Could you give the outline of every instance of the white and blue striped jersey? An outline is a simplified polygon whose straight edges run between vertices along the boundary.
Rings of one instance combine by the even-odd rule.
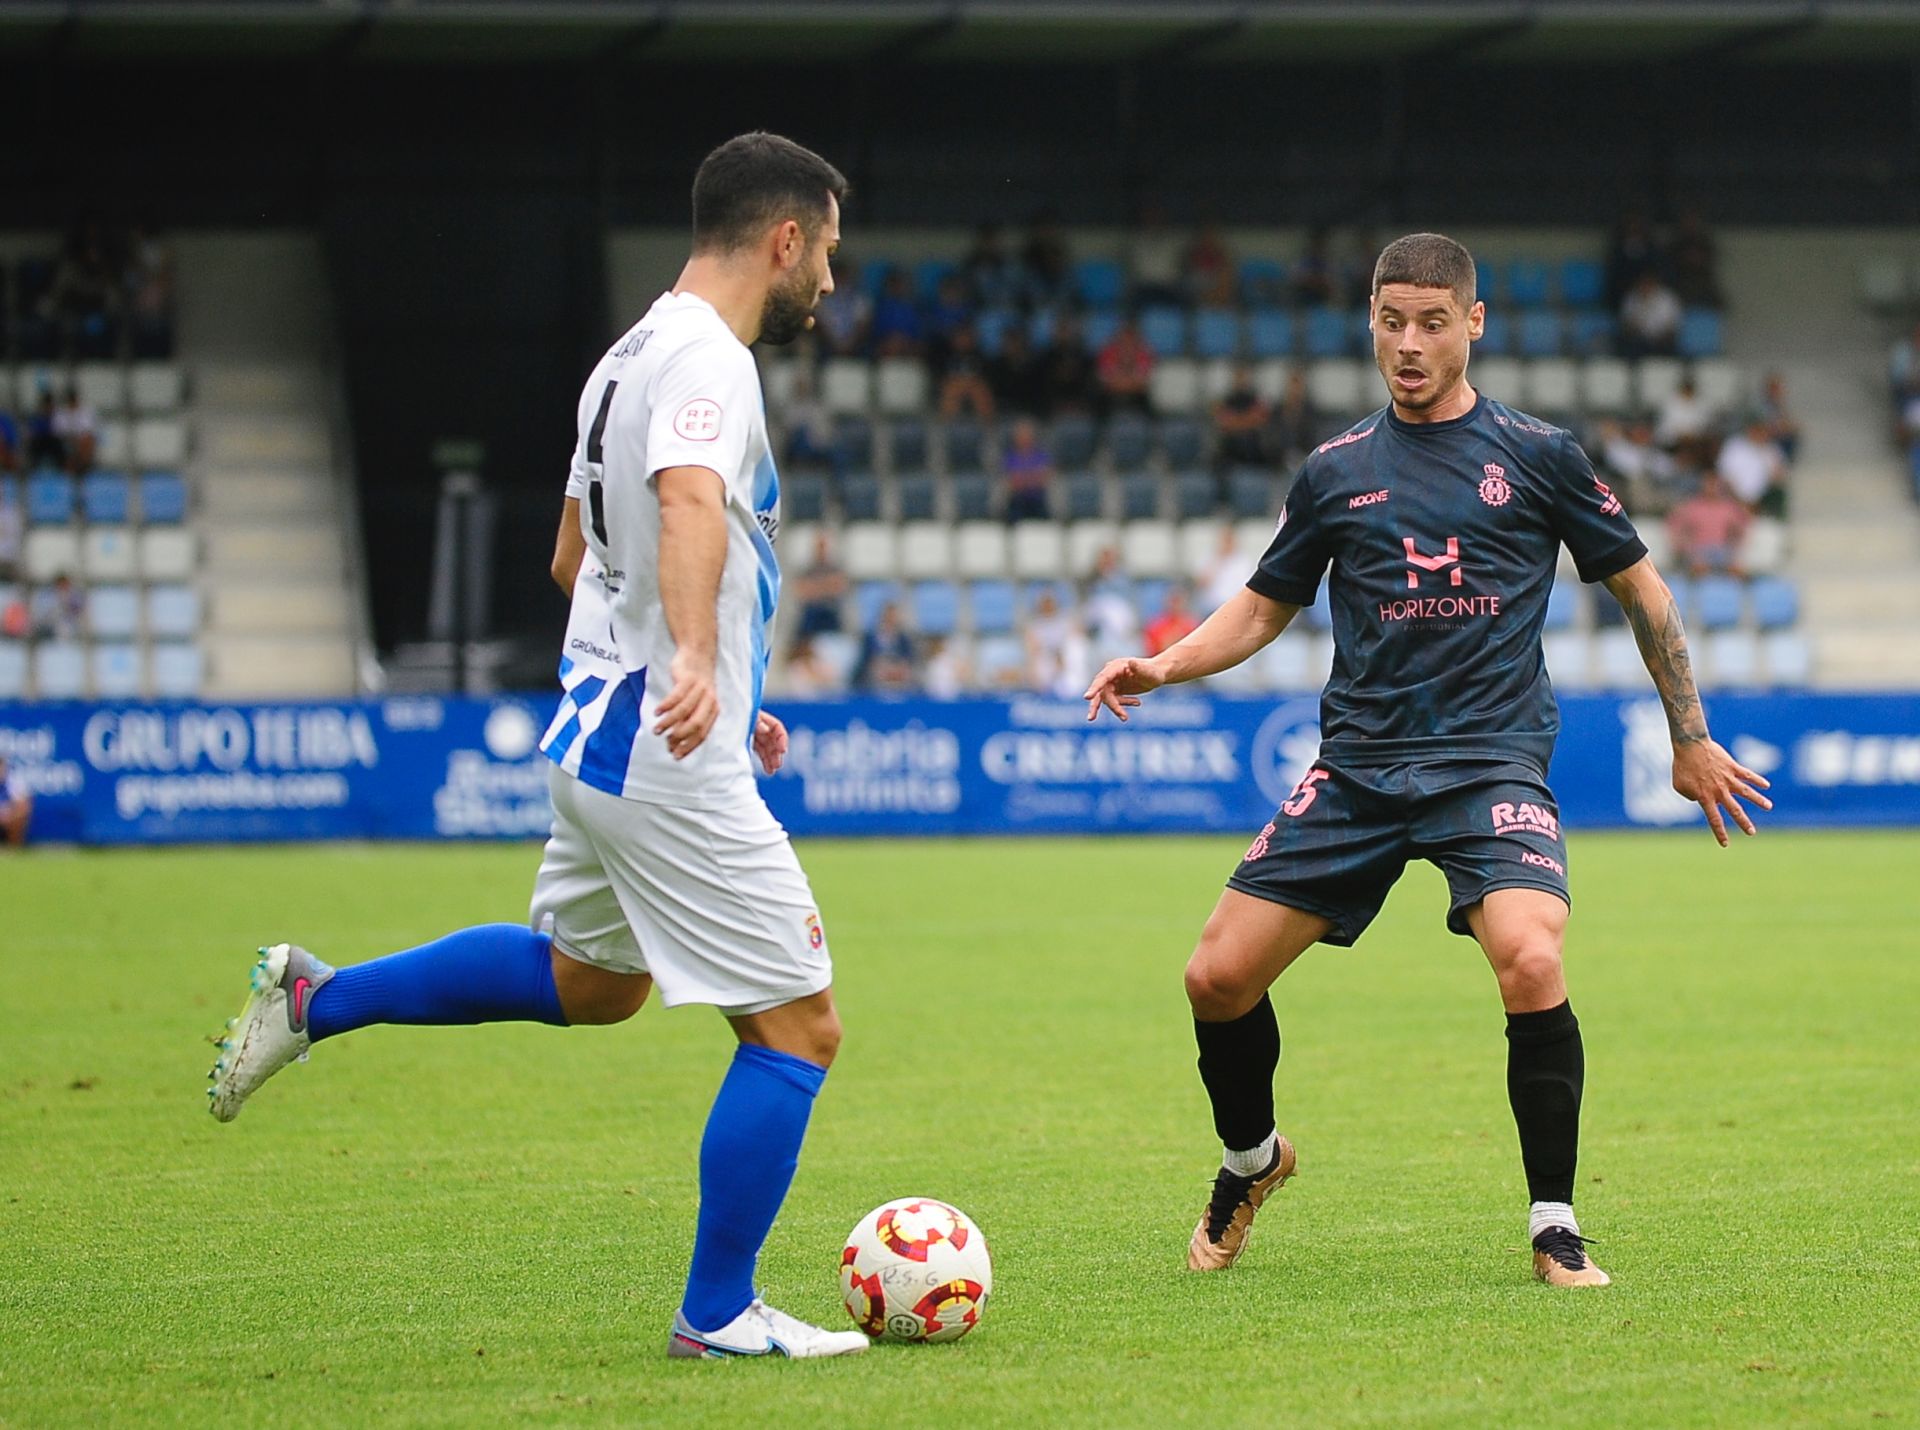
[[[780,576],[773,545],[779,521],[779,482],[771,454],[757,369],[749,351],[707,302],[691,294],[668,293],[606,353],[586,383],[578,407],[578,439],[566,491],[578,500],[587,554],[576,582],[560,673],[563,696],[540,748],[564,770],[597,790],[633,799],[701,808],[721,806],[754,778],[749,742],[761,702]],[[678,762],[653,728],[658,704],[669,693],[674,650],[659,591],[660,508],[653,477],[676,465],[709,468],[725,483],[728,544],[718,598],[717,723],[701,746]]]

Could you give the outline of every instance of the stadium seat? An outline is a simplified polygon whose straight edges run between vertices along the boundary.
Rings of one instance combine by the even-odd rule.
[[[1064,531],[1052,522],[1022,521],[1012,527],[1010,535],[1010,562],[1013,576],[1023,579],[1038,579],[1059,576],[1066,568],[1066,552]]]
[[[1787,531],[1786,524],[1776,517],[1757,517],[1750,526],[1742,550],[1744,568],[1752,576],[1765,576],[1775,574],[1783,568],[1786,557]]]
[[[1515,259],[1506,266],[1504,298],[1506,302],[1516,308],[1544,308],[1550,302],[1550,271],[1546,263],[1528,259]]]
[[[898,569],[904,577],[917,580],[950,577],[954,571],[954,537],[952,529],[944,523],[930,519],[912,519],[904,522],[898,530],[897,543]]]
[[[1088,472],[1076,472],[1065,478],[1065,518],[1070,521],[1086,521],[1098,519],[1104,515],[1106,485],[1098,475]]]
[[[834,357],[826,360],[822,365],[819,376],[820,397],[827,411],[832,414],[865,414],[872,405],[873,374],[869,365],[863,360],[849,357]]]
[[[1344,358],[1349,352],[1349,315],[1345,309],[1321,306],[1309,310],[1306,316],[1304,344],[1306,356],[1318,359]]]
[[[1268,644],[1254,659],[1253,663],[1258,667],[1262,684],[1269,689],[1286,692],[1299,692],[1310,688],[1310,641],[1297,632],[1287,632]]]
[[[1558,300],[1565,307],[1576,309],[1596,308],[1603,303],[1605,292],[1605,277],[1603,264],[1590,259],[1570,258],[1561,263],[1558,276]]]
[[[1265,401],[1276,405],[1283,401],[1287,386],[1294,367],[1294,363],[1278,358],[1256,362],[1253,366],[1254,388]],[[1224,394],[1225,386],[1223,382],[1220,393],[1212,394],[1217,396]]]
[[[945,580],[923,580],[915,583],[911,590],[911,625],[920,635],[951,636],[959,625],[959,595],[957,587]]]
[[[1745,393],[1745,377],[1738,364],[1726,358],[1708,357],[1695,362],[1692,369],[1699,399],[1709,410],[1731,415],[1742,404]]]
[[[983,309],[974,316],[974,328],[982,353],[990,357],[998,355],[1003,346],[1006,333],[1021,320],[1019,315],[1009,309],[994,307]]]
[[[1295,330],[1292,315],[1284,310],[1275,308],[1257,308],[1249,316],[1247,322],[1248,351],[1256,359],[1286,358],[1293,354],[1295,347]]]
[[[1150,520],[1158,517],[1162,511],[1160,483],[1148,474],[1135,473],[1124,478],[1121,489],[1121,516],[1127,521]]]
[[[881,359],[876,366],[875,381],[875,404],[881,413],[889,415],[916,414],[925,409],[928,399],[928,370],[925,364],[916,358],[891,357]]]
[[[1697,620],[1701,628],[1709,632],[1733,629],[1741,623],[1744,605],[1744,588],[1739,580],[1728,576],[1707,575],[1698,582],[1691,605],[1685,608],[1689,619]]]
[[[1677,349],[1681,356],[1689,358],[1718,357],[1724,350],[1724,329],[1722,316],[1711,308],[1696,307],[1685,310],[1678,334]]]
[[[1157,426],[1157,444],[1169,467],[1176,470],[1197,465],[1203,459],[1205,444],[1205,431],[1197,420],[1185,417],[1170,417],[1160,421]]]
[[[975,473],[955,476],[950,483],[954,519],[964,522],[988,520],[992,515],[992,483],[983,475]]]
[[[81,508],[88,524],[123,525],[130,521],[131,513],[131,483],[125,474],[117,471],[95,471],[83,478],[81,485]]]
[[[1483,345],[1475,345],[1468,376],[1477,391],[1494,400],[1518,407],[1525,406],[1524,384],[1527,364],[1511,358],[1483,355]]]
[[[1550,589],[1545,615],[1544,629],[1551,632],[1569,631],[1579,624],[1581,593],[1577,585],[1556,581]]]
[[[89,582],[130,582],[140,571],[131,526],[90,526],[81,540],[81,567]]]
[[[1599,631],[1593,639],[1597,685],[1610,690],[1644,692],[1647,685],[1647,673],[1633,632],[1621,625]]]
[[[917,472],[900,478],[896,484],[896,495],[900,518],[904,521],[930,521],[938,515],[938,480],[929,473]]]
[[[1069,414],[1056,418],[1051,425],[1049,441],[1055,465],[1061,470],[1076,471],[1089,467],[1095,454],[1095,431],[1091,418],[1077,414]]]
[[[185,420],[177,417],[144,417],[135,421],[132,428],[131,463],[143,468],[154,467],[177,468],[183,464],[188,451],[188,435]]]
[[[943,434],[943,451],[946,468],[951,474],[962,475],[976,474],[984,470],[985,433],[976,422],[956,421],[946,425]]]
[[[1562,354],[1564,343],[1564,322],[1557,312],[1545,309],[1529,309],[1521,313],[1518,323],[1517,347],[1520,354],[1532,358],[1552,357]]]
[[[1564,358],[1547,357],[1534,359],[1526,364],[1521,407],[1534,413],[1569,413],[1580,407],[1578,369],[1572,361]]]
[[[99,417],[118,415],[128,407],[128,380],[126,371],[120,364],[108,362],[81,363],[74,371],[73,382],[83,404],[92,407]]]
[[[1773,631],[1789,628],[1797,624],[1799,619],[1799,597],[1797,589],[1791,581],[1775,576],[1761,576],[1754,580],[1750,590],[1755,621],[1761,631]]]
[[[1115,309],[1096,309],[1084,315],[1081,324],[1081,334],[1084,347],[1090,352],[1096,353],[1108,343],[1119,330],[1122,323],[1121,314]]]
[[[1120,545],[1120,529],[1117,523],[1101,519],[1075,521],[1067,527],[1065,573],[1073,580],[1082,580],[1092,573],[1102,551],[1111,548],[1117,552]]]
[[[1229,529],[1228,524],[1210,515],[1180,521],[1177,530],[1180,569],[1193,573],[1201,573],[1210,566],[1219,550],[1223,532]]]
[[[840,483],[839,493],[842,518],[848,522],[878,522],[881,518],[881,488],[878,480],[870,476],[850,476]]]
[[[1188,471],[1177,475],[1174,481],[1174,502],[1176,518],[1183,521],[1213,516],[1219,505],[1219,484],[1214,475],[1205,471]]]
[[[1083,305],[1094,308],[1118,307],[1125,295],[1125,272],[1121,264],[1113,260],[1088,259],[1075,263],[1073,271],[1073,283],[1075,294]]]
[[[168,642],[152,646],[151,656],[153,692],[156,696],[166,698],[190,698],[199,694],[202,680],[202,655],[197,645],[185,642]]]
[[[23,574],[32,582],[49,583],[61,575],[77,576],[80,564],[80,535],[74,528],[35,528],[27,533],[23,551]]]
[[[874,443],[873,423],[865,416],[857,414],[843,414],[835,420],[833,440],[836,470],[842,476],[871,474],[874,469],[873,447]]]
[[[75,519],[76,491],[74,480],[62,472],[43,469],[32,473],[27,479],[25,488],[26,498],[25,516],[28,523],[34,525],[63,525]]]
[[[1114,417],[1108,424],[1106,438],[1109,457],[1115,470],[1122,473],[1137,472],[1146,465],[1149,452],[1149,433],[1145,421],[1136,414],[1123,413]]]
[[[25,697],[28,684],[29,650],[24,641],[0,639],[0,700],[17,700]]]
[[[1144,309],[1139,318],[1141,335],[1157,359],[1185,355],[1188,342],[1188,317],[1184,311],[1173,306],[1157,305]]]
[[[1615,348],[1619,324],[1613,314],[1596,310],[1581,310],[1574,313],[1569,322],[1569,335],[1573,351],[1579,355],[1598,356],[1610,354]]]
[[[1276,259],[1265,257],[1247,257],[1240,261],[1237,271],[1239,296],[1242,303],[1255,308],[1284,301],[1286,272],[1284,263]]]
[[[1799,687],[1809,683],[1812,675],[1812,650],[1807,638],[1798,632],[1780,630],[1768,632],[1762,636],[1763,661],[1766,680],[1774,686]]]
[[[968,520],[958,525],[955,531],[955,570],[965,578],[1003,578],[1008,571],[1008,532],[1003,525],[985,520]]]
[[[975,652],[975,677],[979,683],[989,688],[1023,685],[1026,680],[1026,651],[1022,639],[1010,634],[995,634],[978,641]]]
[[[143,473],[139,480],[140,502],[140,520],[147,524],[178,524],[184,522],[187,516],[188,494],[186,481],[177,473],[166,470]]]
[[[887,440],[890,468],[896,475],[924,470],[930,463],[930,437],[926,424],[918,419],[907,417],[898,417],[888,425]]]
[[[1073,609],[1077,599],[1075,589],[1072,583],[1058,578],[1033,580],[1026,583],[1018,594],[1022,612],[1031,615],[1043,595],[1051,595],[1058,606],[1064,610]]]
[[[1585,362],[1580,372],[1581,394],[1580,406],[1588,413],[1621,414],[1633,409],[1632,384],[1632,370],[1623,360],[1607,357],[1592,357]]]
[[[1348,413],[1365,408],[1365,370],[1358,361],[1342,358],[1327,358],[1312,362],[1307,369],[1308,401],[1316,411],[1326,413]]]
[[[1694,584],[1690,578],[1675,571],[1667,574],[1666,580],[1676,605],[1681,611],[1685,620],[1691,623],[1697,619]]]
[[[1634,366],[1635,400],[1639,407],[1648,411],[1656,411],[1677,388],[1685,373],[1685,365],[1676,358],[1648,357],[1639,360]]]
[[[1192,344],[1194,356],[1202,358],[1232,358],[1240,352],[1242,335],[1240,317],[1235,311],[1213,308],[1199,310],[1194,317],[1192,327]]]
[[[1017,604],[1013,584],[1003,580],[975,581],[970,588],[968,601],[973,631],[983,635],[998,635],[1013,631],[1017,622]]]
[[[1709,632],[1704,653],[1709,685],[1717,688],[1750,689],[1761,686],[1761,649],[1758,637],[1752,631],[1730,629]]]
[[[841,534],[841,561],[847,574],[853,581],[866,581],[892,578],[900,568],[897,530],[892,524],[873,519],[850,519]]]
[[[767,409],[776,416],[784,414],[793,400],[805,360],[793,358],[769,356],[765,349],[755,354],[759,361],[762,389]]]
[[[1637,523],[1638,532],[1651,560],[1664,572],[1672,563],[1672,547],[1668,528],[1662,520],[1654,519]]]
[[[1284,488],[1271,472],[1253,468],[1237,468],[1230,473],[1228,488],[1229,506],[1235,518],[1244,519],[1278,515]]]
[[[781,498],[783,520],[810,522],[821,520],[825,514],[827,488],[824,479],[816,475],[802,472],[789,475],[783,479]]]
[[[1178,582],[1164,577],[1153,577],[1136,581],[1133,586],[1135,610],[1146,620],[1163,608],[1171,591]]]
[[[1156,413],[1191,413],[1199,408],[1201,401],[1200,369],[1193,360],[1185,358],[1169,358],[1156,362],[1149,377],[1149,404]]]
[[[827,631],[816,634],[812,639],[814,649],[837,685],[844,686],[849,682],[860,655],[860,640],[851,633],[842,631]],[[158,680],[158,664],[156,651],[156,684]]]
[[[1589,639],[1585,634],[1574,630],[1563,629],[1549,632],[1542,637],[1543,654],[1550,680],[1555,687],[1564,690],[1577,690],[1591,688],[1592,680]]]
[[[94,645],[91,651],[91,680],[94,694],[101,699],[129,699],[138,697],[142,687],[141,661],[138,646],[125,642]]]
[[[1122,567],[1134,577],[1171,577],[1184,575],[1178,565],[1178,551],[1174,528],[1170,523],[1156,520],[1139,520],[1126,522],[1122,529]]]
[[[179,581],[189,579],[193,572],[196,554],[196,544],[192,532],[182,528],[159,528],[142,531],[137,538],[137,562],[140,576],[147,581]]]
[[[21,415],[31,413],[37,406],[42,392],[58,393],[64,390],[68,378],[64,372],[46,364],[33,363],[20,366],[14,374],[13,392],[14,396],[13,408]]]
[[[197,592],[186,585],[166,584],[147,588],[145,602],[145,622],[148,636],[155,639],[174,639],[189,638],[197,634],[200,626],[200,604]],[[811,552],[810,543],[805,549]]]
[[[1505,311],[1496,310],[1486,315],[1481,338],[1473,344],[1473,353],[1477,356],[1495,357],[1509,355],[1513,352],[1514,344],[1512,322]]]
[[[90,636],[97,640],[129,639],[139,634],[140,616],[139,601],[132,587],[119,585],[91,587],[85,594],[87,630]]]
[[[856,581],[853,593],[857,627],[861,631],[871,630],[878,625],[883,608],[890,604],[900,605],[902,601],[902,593],[899,583],[889,580],[876,580]]]
[[[37,696],[42,699],[75,699],[85,695],[87,686],[87,663],[85,648],[76,642],[53,640],[40,643],[34,650],[34,685]]]

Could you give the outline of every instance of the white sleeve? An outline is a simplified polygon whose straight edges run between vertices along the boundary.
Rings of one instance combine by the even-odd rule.
[[[677,466],[703,467],[717,472],[725,485],[728,497],[751,508],[750,474],[743,470],[748,442],[761,408],[758,375],[751,353],[737,343],[717,338],[690,345],[667,361],[655,377],[646,443],[648,481],[660,471]]]
[[[586,453],[590,424],[595,414],[589,407],[589,403],[598,404],[598,389],[605,384],[593,381],[600,376],[597,366],[582,394],[577,411],[576,434],[576,445],[572,455],[565,490],[566,497],[582,501],[586,500],[591,479]]]

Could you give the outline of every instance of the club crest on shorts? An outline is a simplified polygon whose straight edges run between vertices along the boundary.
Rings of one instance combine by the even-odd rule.
[[[824,943],[824,935],[818,914],[809,914],[805,920],[809,946],[816,951],[820,950]]]
[[[1503,506],[1510,500],[1512,493],[1511,487],[1506,478],[1506,469],[1498,463],[1488,463],[1483,466],[1484,477],[1478,489],[1481,499],[1490,506]]]

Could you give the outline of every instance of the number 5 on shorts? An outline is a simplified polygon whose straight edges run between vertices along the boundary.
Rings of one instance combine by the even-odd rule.
[[[1299,817],[1314,803],[1318,793],[1317,784],[1331,777],[1329,771],[1322,769],[1313,769],[1296,785],[1289,799],[1280,806],[1282,812],[1291,817]]]

